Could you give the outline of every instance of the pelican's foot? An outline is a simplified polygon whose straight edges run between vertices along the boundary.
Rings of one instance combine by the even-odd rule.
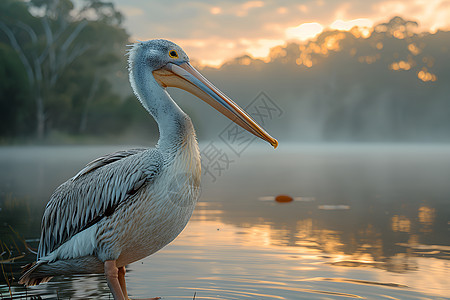
[[[118,268],[118,279],[123,295],[125,295],[126,299],[131,300],[158,300],[162,298],[160,297],[148,298],[132,299],[127,297],[127,292],[125,278],[126,270],[124,266]]]
[[[108,285],[113,295],[114,300],[132,300],[127,296],[127,292],[125,278],[126,269],[123,266],[118,268],[115,260],[108,260],[110,261],[105,261],[104,265],[105,269],[105,273]],[[135,299],[138,300],[157,300],[162,299],[159,297],[153,297],[155,298]]]

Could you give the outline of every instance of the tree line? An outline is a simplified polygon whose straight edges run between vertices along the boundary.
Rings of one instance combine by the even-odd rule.
[[[267,124],[269,131],[281,141],[312,142],[399,142],[404,143],[417,142],[446,143],[450,142],[450,55],[450,32],[442,30],[433,33],[420,31],[417,23],[397,16],[386,22],[381,22],[368,29],[354,28],[349,31],[326,30],[315,39],[304,43],[292,42],[272,48],[270,55],[264,60],[243,56],[230,61],[218,69],[209,68],[202,70],[212,82],[218,82],[221,88],[235,98],[248,103],[261,91],[266,92],[284,111],[283,117]],[[198,123],[204,122],[199,118]]]
[[[123,96],[111,87],[114,80],[127,80],[123,73],[126,68],[123,57],[129,40],[129,35],[122,26],[123,16],[110,2],[98,0],[89,0],[77,3],[71,0],[1,0],[0,8],[0,140],[7,142],[19,137],[42,141],[52,132],[71,135],[88,133],[92,135],[113,134],[118,130],[123,128],[137,109],[139,105],[129,105],[130,101],[123,102]]]
[[[219,68],[203,68],[202,73],[244,107],[262,90],[285,112],[281,119],[266,126],[278,139],[302,142],[342,141],[411,142],[450,142],[450,89],[447,83],[450,79],[450,31],[418,32],[418,23],[395,17],[385,23],[376,24],[373,28],[363,30],[356,28],[349,31],[326,30],[315,39],[304,43],[293,42],[273,48],[265,61],[247,55],[228,61]],[[123,16],[111,3],[99,0],[87,0],[80,2],[69,0],[1,0],[0,6],[0,143],[28,141],[45,141],[57,136],[63,142],[74,137],[93,137],[95,141],[140,143],[142,137],[155,139],[158,134],[155,124],[132,94],[127,77],[125,53],[130,37],[122,26]],[[212,113],[211,108],[184,92],[171,89],[172,96],[193,119],[199,138],[215,139],[228,123],[228,119],[217,116],[213,124],[209,118],[200,117]]]

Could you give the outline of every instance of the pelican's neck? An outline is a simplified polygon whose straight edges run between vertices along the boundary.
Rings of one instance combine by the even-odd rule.
[[[154,78],[152,73],[148,67],[144,64],[134,64],[130,69],[130,81],[133,89],[136,95],[142,104],[146,109],[154,118],[158,124],[160,136],[157,146],[163,153],[174,154],[179,150],[184,148],[183,145],[187,143],[197,143],[194,130],[193,125],[188,115],[184,113],[181,109],[173,100],[164,88],[161,87]]]

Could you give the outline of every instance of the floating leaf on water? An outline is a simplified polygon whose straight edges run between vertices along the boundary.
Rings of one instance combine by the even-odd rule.
[[[279,195],[275,197],[275,201],[281,203],[285,203],[292,202],[294,200],[293,197],[292,197],[288,195]]]

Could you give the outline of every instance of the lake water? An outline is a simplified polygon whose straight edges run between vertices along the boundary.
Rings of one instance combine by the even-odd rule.
[[[376,145],[282,145],[275,151],[265,145],[250,147],[239,156],[218,145],[229,158],[220,170],[210,165],[210,173],[204,173],[201,198],[187,227],[175,241],[154,255],[128,266],[127,283],[130,297],[137,298],[160,296],[164,299],[194,299],[219,299],[450,299],[450,146]],[[23,299],[27,296],[38,295],[43,299],[111,299],[103,275],[57,277],[48,283],[26,289],[17,284],[21,266],[33,260],[34,256],[26,250],[22,238],[32,247],[36,247],[40,232],[40,221],[44,207],[54,189],[61,183],[72,176],[89,161],[104,154],[131,147],[65,147],[0,147],[0,231],[2,254],[0,288],[2,299],[10,297],[9,284],[14,298]],[[280,193],[295,196],[295,202],[277,203],[272,198]]]

